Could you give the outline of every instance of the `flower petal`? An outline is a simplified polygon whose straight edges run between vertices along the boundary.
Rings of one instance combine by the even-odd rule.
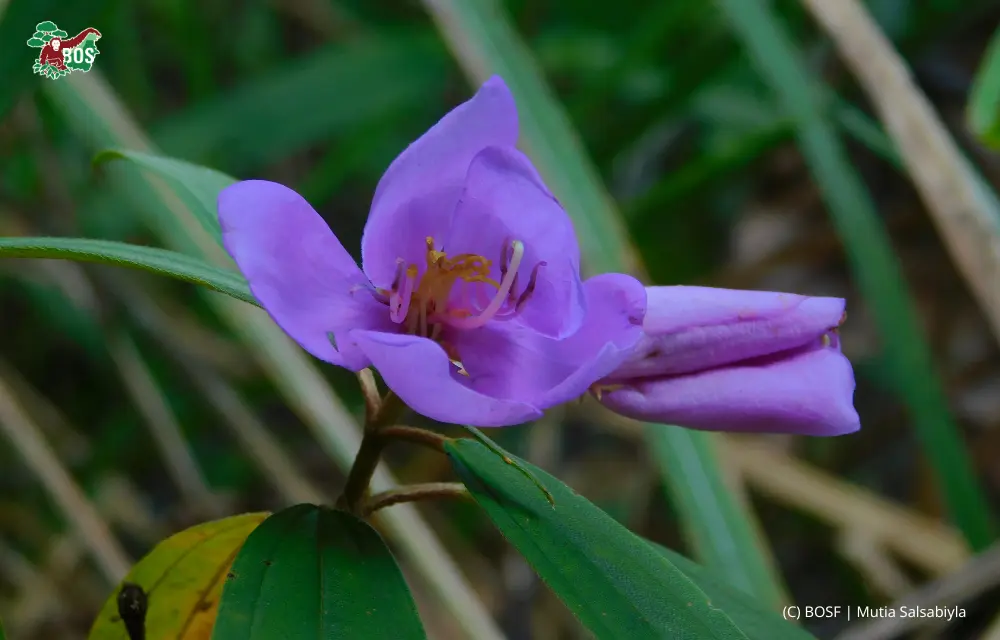
[[[833,436],[856,432],[861,426],[852,401],[855,384],[852,368],[847,359],[833,346],[822,347],[817,345],[744,363],[737,366],[714,369],[695,374],[633,381],[626,388],[603,393],[601,403],[620,414],[640,420],[706,430],[778,433],[792,433],[817,436]]]
[[[391,325],[386,307],[376,301],[370,293],[370,283],[324,221],[298,193],[278,183],[254,180],[241,182],[226,188],[218,195],[218,212],[224,246],[249,282],[250,289],[277,324],[304,348],[319,359],[354,370],[369,366],[365,355],[345,340],[347,331],[358,328],[390,329]],[[338,349],[334,348],[328,337],[328,331],[337,337]]]
[[[643,327],[645,334],[631,359],[610,377],[617,380],[699,371],[806,345],[842,323],[845,306],[844,299],[757,291],[746,291],[686,286],[648,287],[648,308]]]
[[[470,163],[483,148],[493,145],[515,145],[518,137],[517,111],[513,98],[502,79],[493,76],[471,99],[455,108],[399,155],[388,168],[378,184],[362,240],[362,262],[366,275],[379,287],[388,288],[395,275],[397,257],[423,268],[426,248],[425,238],[431,236],[440,242],[446,232],[460,195]]]
[[[431,340],[410,335],[391,334],[374,331],[353,331],[352,337],[378,370],[387,385],[404,402],[416,412],[444,423],[465,424],[484,427],[508,426],[530,421],[541,417],[541,411],[532,405],[515,400],[507,400],[485,395],[471,388],[456,371],[442,348]]]
[[[538,269],[535,288],[516,321],[547,336],[561,338],[576,332],[584,315],[584,298],[580,272],[580,252],[572,222],[557,200],[549,192],[526,156],[513,147],[489,147],[480,152],[471,163],[463,192],[442,249],[450,255],[468,253],[480,255],[492,260],[492,278],[500,280],[499,260],[505,241],[520,240],[525,247],[518,273],[518,295],[528,284],[536,264],[546,263]]]
[[[485,395],[518,400],[545,409],[581,396],[595,382],[617,368],[628,356],[641,334],[642,317],[645,310],[645,291],[641,283],[629,276],[620,274],[605,274],[591,278],[584,283],[588,312],[578,333],[562,340],[556,340],[510,323],[496,323],[481,330],[457,333],[453,341],[468,372],[471,386]]]

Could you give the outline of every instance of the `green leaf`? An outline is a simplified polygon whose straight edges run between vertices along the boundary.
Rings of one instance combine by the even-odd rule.
[[[907,406],[921,444],[935,472],[952,519],[974,549],[981,550],[993,542],[994,529],[989,506],[972,465],[961,434],[951,414],[946,397],[933,363],[929,346],[918,324],[918,316],[892,247],[872,199],[829,120],[822,104],[822,93],[816,89],[798,51],[781,22],[762,0],[720,0],[719,4],[765,80],[771,86],[795,126],[800,148],[827,203],[834,226],[843,240],[853,274],[875,320],[902,400]]]
[[[46,237],[17,238],[0,238],[0,258],[63,259],[112,265],[144,270],[203,286],[251,304],[260,306],[250,291],[245,279],[237,272],[214,266],[200,259],[170,250],[95,239]]]
[[[758,537],[755,520],[742,514],[740,504],[734,499],[720,470],[715,439],[698,432],[675,426],[646,424],[644,433],[653,455],[663,473],[665,488],[678,512],[684,516],[685,539],[695,555],[707,566],[732,580],[735,585],[775,606],[781,604],[780,591],[769,578],[772,569],[765,551],[755,552]]]
[[[2,621],[0,621],[0,640],[6,640],[7,637],[4,630],[2,623]]]
[[[724,611],[751,640],[815,640],[814,636],[795,624],[786,621],[780,614],[767,608],[766,605],[728,583],[720,576],[680,554],[655,543],[650,542],[654,550],[662,554],[679,569],[707,595],[713,605]]]
[[[502,76],[515,96],[526,149],[551,189],[573,220],[581,245],[585,266],[592,272],[622,272],[642,274],[642,266],[621,218],[569,120],[547,84],[529,50],[496,0],[423,0],[453,52],[476,85],[493,73]],[[751,513],[727,490],[711,434],[647,424],[646,433],[657,445],[657,451],[695,451],[697,455],[679,462],[674,456],[658,457],[657,462],[684,525],[686,535],[707,565],[732,577],[740,587],[777,605],[782,599],[782,585],[757,530]]]
[[[1000,29],[996,29],[972,85],[968,107],[968,118],[971,130],[984,142],[995,149],[1000,149]]]
[[[39,38],[33,37],[26,42],[29,47],[38,48],[45,46],[45,41]]]
[[[35,27],[36,31],[47,32],[52,32],[58,30],[57,26],[54,22],[50,21],[44,21],[39,23]]]
[[[244,342],[291,407],[310,428],[318,443],[345,473],[353,461],[361,440],[356,420],[333,391],[314,361],[265,314],[233,299],[205,293],[209,304]],[[400,505],[380,515],[379,521],[386,534],[391,537],[402,555],[468,636],[484,640],[501,640],[502,633],[431,528],[412,505]],[[108,186],[129,204],[123,216],[138,216],[158,233],[162,242],[173,249],[193,253],[223,267],[234,264],[221,246],[206,232],[175,189],[133,163],[117,163],[117,167],[109,166]],[[155,150],[98,68],[86,74],[73,74],[64,82],[43,83],[43,92],[74,134],[94,152],[108,147]],[[372,481],[376,491],[399,485],[388,472],[380,468]]]
[[[209,636],[217,614],[226,574],[238,551],[252,531],[267,518],[268,513],[249,513],[201,524],[180,532],[159,543],[154,549],[135,565],[123,581],[107,599],[88,636],[88,640],[129,640],[126,624],[144,626],[148,639],[203,640]],[[147,604],[144,618],[124,620],[120,616],[119,595],[126,584],[140,588]]]
[[[510,454],[506,456],[532,472],[555,498],[554,506],[524,474],[477,440],[463,439],[445,443],[446,451],[458,476],[506,539],[517,548],[544,581],[590,631],[603,640],[647,638],[736,639],[748,638],[722,610],[716,607],[704,593],[663,555],[554,477]]]
[[[530,470],[517,464],[502,448],[484,434],[478,429],[469,425],[459,425],[464,429],[471,434],[473,438],[492,451],[502,459],[505,464],[511,465],[524,475],[529,480],[543,493],[550,504],[555,505],[554,498],[540,481],[534,477]]]
[[[366,523],[345,512],[304,504],[291,507],[271,516],[251,534],[234,561],[224,590],[212,640],[264,640],[348,638],[390,638],[401,640],[426,638],[415,604],[397,564],[378,533]]]
[[[203,227],[221,245],[221,232],[217,216],[216,198],[223,189],[236,182],[232,177],[209,168],[170,158],[134,151],[113,149],[100,152],[94,159],[95,165],[112,160],[121,159],[128,160],[153,173],[164,180],[178,195]]]

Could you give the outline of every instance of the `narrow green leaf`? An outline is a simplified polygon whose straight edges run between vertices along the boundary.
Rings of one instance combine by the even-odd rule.
[[[458,476],[506,539],[515,546],[552,590],[582,622],[601,640],[646,638],[735,639],[748,638],[720,608],[664,556],[551,475],[510,454],[505,455],[531,471],[556,499],[553,506],[525,475],[479,441],[462,439],[445,443],[445,449]]]
[[[763,552],[748,557],[743,555],[757,537],[756,523],[751,517],[739,517],[737,502],[718,467],[718,454],[714,439],[681,427],[649,424],[645,426],[644,432],[654,458],[662,470],[665,488],[678,512],[685,517],[686,541],[695,556],[719,574],[727,576],[735,585],[775,606],[782,604],[777,592],[753,589],[754,582],[765,583],[762,576],[767,576],[770,568]]]
[[[540,481],[526,468],[517,464],[503,449],[479,430],[474,427],[467,425],[461,425],[463,429],[470,433],[474,438],[496,454],[502,459],[504,463],[512,465],[528,479],[543,493],[550,504],[555,505],[554,498]]]
[[[450,47],[474,84],[479,84],[493,74],[501,75],[515,95],[525,148],[573,220],[581,245],[585,265],[590,272],[624,272],[641,274],[642,267],[619,214],[565,114],[538,69],[531,53],[495,0],[423,0]],[[663,450],[696,451],[700,453],[682,468],[706,481],[692,485],[671,456],[657,460],[682,519],[687,537],[699,552],[699,557],[709,566],[731,577],[740,587],[777,605],[782,599],[782,586],[769,554],[755,528],[752,515],[726,490],[715,449],[711,445],[713,435],[684,429],[665,429],[659,425],[649,425],[646,431],[664,444]]]
[[[674,551],[650,541],[653,549],[662,554],[679,569],[708,596],[712,604],[725,612],[749,638],[756,640],[815,640],[814,636],[795,624],[788,622],[778,613],[767,608],[765,604],[727,583],[724,578]]]
[[[0,640],[6,640],[7,637],[4,630],[2,623],[2,621],[0,621]]]
[[[779,21],[761,0],[720,0],[720,4],[753,60],[795,124],[800,147],[829,208],[834,225],[844,241],[850,266],[879,328],[887,358],[922,445],[934,469],[951,517],[974,549],[983,549],[993,541],[994,529],[988,503],[978,481],[934,367],[928,345],[917,323],[918,315],[886,233],[877,215],[876,207],[823,110],[822,92],[816,91],[799,53]]]
[[[93,160],[95,165],[118,159],[128,160],[164,179],[183,201],[202,226],[216,241],[221,243],[221,232],[216,213],[216,198],[221,190],[236,182],[232,177],[209,168],[170,158],[129,150],[112,149],[98,153]]]
[[[391,638],[401,640],[426,638],[416,607],[399,567],[378,533],[366,523],[345,512],[304,504],[288,508],[268,518],[251,533],[233,563],[223,592],[212,640],[323,640],[329,638]]]
[[[971,130],[985,143],[996,149],[1000,149],[1000,29],[996,29],[972,85],[968,106],[968,118]]]
[[[200,259],[181,253],[164,249],[95,239],[46,237],[16,238],[0,238],[0,258],[63,259],[112,265],[143,270],[203,286],[245,302],[260,306],[250,291],[245,279],[237,272],[214,266]]]

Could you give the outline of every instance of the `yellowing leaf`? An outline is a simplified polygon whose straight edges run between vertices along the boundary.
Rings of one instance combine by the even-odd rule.
[[[138,585],[146,595],[145,640],[206,640],[210,638],[226,576],[234,558],[248,536],[270,514],[264,513],[250,513],[201,524],[180,532],[161,542],[133,568],[123,582]],[[124,623],[119,614],[118,601],[121,585],[108,598],[90,632],[89,640],[130,640]]]

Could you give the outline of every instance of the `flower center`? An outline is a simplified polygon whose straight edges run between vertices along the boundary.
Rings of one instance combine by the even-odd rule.
[[[437,250],[433,237],[426,237],[426,269],[421,277],[416,264],[405,265],[403,259],[397,260],[397,272],[390,290],[378,290],[387,300],[391,321],[403,325],[405,332],[437,340],[444,326],[460,329],[475,329],[492,320],[506,320],[516,316],[534,291],[538,269],[546,263],[540,262],[534,266],[527,286],[519,294],[516,290],[519,270],[524,256],[524,244],[517,240],[505,240],[500,250],[500,282],[490,277],[491,261],[478,254],[459,254],[451,257],[443,251]]]

